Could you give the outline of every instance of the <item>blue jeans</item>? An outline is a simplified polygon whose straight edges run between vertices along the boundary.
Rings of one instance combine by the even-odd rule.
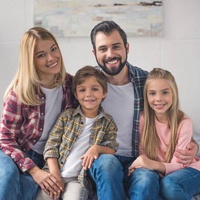
[[[116,157],[112,155],[107,154],[103,154],[99,156],[99,158],[94,161],[91,168],[89,169],[89,173],[92,179],[95,183],[96,184],[97,194],[98,200],[126,200],[126,197],[123,186],[123,171],[122,166]]]
[[[178,170],[170,174],[165,176],[161,181],[161,193],[165,200],[174,200],[174,196],[176,200],[191,200],[192,197],[200,192],[200,171],[197,170],[193,168],[188,167],[180,170]]]
[[[19,170],[17,166],[10,157],[5,154],[0,150],[0,200],[34,200],[38,189],[39,187],[38,185],[29,174],[25,173],[23,173]],[[39,166],[43,166],[44,162],[43,160],[43,156],[34,152],[31,150],[27,152],[30,157],[35,161],[35,163],[41,165]]]
[[[138,168],[133,172],[129,180],[129,184],[128,195],[130,199],[131,200],[158,200],[162,199],[160,196],[159,192],[160,188],[160,182],[159,184],[160,179],[158,174],[157,171],[154,171],[143,168]]]
[[[152,171],[147,169],[141,168],[136,169],[131,175],[132,176],[128,176],[128,169],[129,167],[135,159],[131,157],[117,156],[115,157],[117,157],[123,167],[124,177],[124,185],[125,191],[130,200],[157,200],[162,199],[159,195],[159,183],[160,179],[158,174],[156,171]]]
[[[103,200],[107,199],[112,200],[125,200],[127,195],[130,200],[156,200],[160,199],[159,194],[159,176],[157,172],[144,169],[139,169],[135,170],[133,174],[128,178],[128,168],[133,162],[134,158],[130,157],[118,156],[114,156],[106,154],[107,155],[102,155],[96,160],[94,162],[92,166],[89,171],[92,178],[96,184],[98,200]]]

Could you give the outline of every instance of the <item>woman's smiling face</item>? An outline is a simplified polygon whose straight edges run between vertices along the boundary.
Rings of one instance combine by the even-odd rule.
[[[35,48],[34,55],[34,62],[38,72],[41,79],[42,80],[46,78],[48,76],[53,76],[53,77],[60,72],[61,68],[61,54],[59,49],[57,45],[54,40],[38,40]]]

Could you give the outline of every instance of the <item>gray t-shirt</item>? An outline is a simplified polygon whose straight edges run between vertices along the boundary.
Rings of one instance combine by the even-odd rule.
[[[41,87],[42,92],[44,93],[46,97],[45,110],[44,127],[42,135],[38,141],[32,148],[35,151],[40,154],[43,154],[44,148],[50,132],[57,119],[57,118],[61,112],[61,106],[63,95],[63,93],[62,86],[59,86],[59,87],[51,89],[46,89],[48,88]]]
[[[128,84],[119,86],[108,83],[108,93],[106,97],[102,103],[102,106],[105,112],[106,112],[113,116],[114,120],[116,123],[118,128],[117,137],[117,141],[119,144],[118,151],[117,149],[116,155],[126,156],[127,157],[131,157],[132,155],[132,131],[133,125],[134,103],[134,91],[132,83],[128,83]]]

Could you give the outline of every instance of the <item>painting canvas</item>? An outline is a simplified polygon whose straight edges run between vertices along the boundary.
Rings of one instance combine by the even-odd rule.
[[[150,1],[146,0],[142,1],[134,0],[47,0],[34,0],[34,26],[41,26],[49,30],[57,37],[89,37],[90,32],[93,27],[98,23],[104,20],[112,20],[119,24],[126,32],[128,36],[138,36],[155,37],[163,35],[163,5],[162,1]]]

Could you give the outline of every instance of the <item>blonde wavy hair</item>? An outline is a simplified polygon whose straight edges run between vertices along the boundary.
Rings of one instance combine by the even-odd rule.
[[[42,83],[39,77],[37,69],[34,63],[34,53],[36,45],[39,40],[53,40],[56,44],[60,52],[60,49],[56,40],[54,36],[47,30],[41,27],[34,27],[25,32],[23,36],[20,44],[19,55],[19,60],[17,73],[9,85],[4,95],[4,100],[6,100],[9,95],[10,91],[13,90],[16,94],[20,102],[21,102],[27,105],[39,105],[42,103],[38,98],[36,94],[36,92],[41,93],[40,88],[40,87]],[[63,62],[62,53],[61,56],[61,69],[59,73],[60,74],[55,75],[55,77],[54,81],[55,87],[63,83],[64,83],[65,79],[66,72],[65,67]]]
[[[177,85],[173,76],[169,71],[159,68],[154,68],[149,74],[146,80],[146,82],[144,88],[144,125],[142,133],[141,144],[145,153],[150,159],[157,160],[157,149],[159,149],[159,146],[160,142],[158,138],[158,134],[156,130],[155,123],[155,113],[153,109],[149,106],[147,96],[147,91],[149,83],[154,79],[164,79],[168,81],[170,89],[172,90],[172,104],[168,111],[168,125],[170,129],[171,133],[170,140],[167,151],[165,157],[165,162],[170,162],[174,153],[177,140],[177,135],[178,127],[183,118],[184,114],[179,108],[179,101],[178,90]]]

